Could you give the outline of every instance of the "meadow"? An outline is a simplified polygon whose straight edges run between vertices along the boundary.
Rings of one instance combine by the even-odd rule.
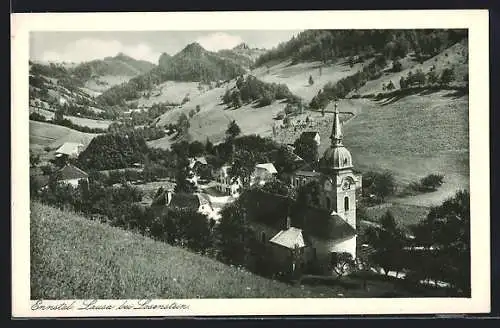
[[[89,143],[97,134],[85,133],[61,126],[43,122],[34,121],[30,120],[29,125],[29,138],[30,148],[38,148],[47,146],[52,147],[58,147],[65,142],[77,142],[85,145]]]
[[[61,211],[34,201],[31,205],[31,299],[94,299],[141,298],[233,298],[284,297],[308,297],[313,296],[311,291],[263,278],[188,251],[129,232],[92,221],[72,213]]]

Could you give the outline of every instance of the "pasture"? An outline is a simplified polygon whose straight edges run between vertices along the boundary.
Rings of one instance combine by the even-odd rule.
[[[30,148],[40,146],[58,147],[65,142],[77,142],[86,145],[98,134],[85,133],[61,126],[43,122],[31,121],[30,119],[29,126],[29,136]]]
[[[316,296],[311,291],[260,277],[197,254],[123,230],[92,221],[72,213],[64,212],[48,206],[33,202],[31,206],[31,227],[30,231],[31,251],[31,299],[114,299],[175,298],[179,299],[192,298],[248,298],[271,297],[311,297]]]

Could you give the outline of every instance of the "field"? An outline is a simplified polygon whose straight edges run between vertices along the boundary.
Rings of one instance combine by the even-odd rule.
[[[301,63],[293,65],[288,61],[277,64],[268,68],[261,67],[252,72],[255,76],[265,82],[272,83],[283,83],[287,85],[291,92],[302,98],[308,103],[326,83],[331,82],[335,82],[347,76],[352,75],[362,69],[362,65],[368,63],[357,63],[351,67],[345,64],[345,60],[341,59],[336,63],[323,66],[320,73],[321,62],[317,62]],[[309,85],[308,81],[311,75],[315,84]]]
[[[97,83],[94,79],[86,81],[84,91],[87,91],[90,95],[94,96],[103,92],[108,89],[112,87],[126,82],[130,80],[133,76],[110,75],[106,75],[102,76],[98,76],[97,80],[104,83]]]
[[[425,219],[429,211],[428,207],[412,205],[392,203],[388,203],[381,206],[375,206],[366,208],[366,212],[369,221],[378,222],[383,215],[388,211],[390,211],[398,225],[406,231],[410,233],[409,227],[418,223],[422,220]]]
[[[199,83],[197,82],[166,81],[158,86],[152,93],[152,96],[148,99],[142,97],[138,99],[138,105],[148,107],[155,103],[162,103],[166,102],[178,104],[181,104],[186,94],[189,98],[193,99],[197,97],[202,94],[205,90],[204,89],[200,90],[198,89]]]
[[[95,299],[136,298],[182,298],[305,297],[312,296],[310,291],[259,277],[196,254],[132,233],[91,221],[87,219],[37,203],[31,203],[31,241],[32,245],[31,262],[31,299],[39,298],[48,299]]]
[[[75,116],[65,115],[64,118],[69,120],[73,123],[81,126],[85,126],[91,128],[107,129],[112,122],[108,120],[98,120],[80,117]],[[30,113],[32,112],[36,112],[42,115],[48,119],[53,119],[54,115],[54,112],[42,109],[30,109]]]
[[[78,142],[87,145],[97,134],[85,133],[61,126],[43,122],[31,121],[30,119],[29,135],[30,148],[39,146],[43,147],[47,146],[52,147],[57,147],[61,145],[65,142]]]

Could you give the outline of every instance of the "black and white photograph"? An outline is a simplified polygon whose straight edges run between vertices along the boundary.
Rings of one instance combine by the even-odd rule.
[[[14,95],[13,133],[18,137],[13,155],[13,169],[19,177],[12,192],[24,193],[13,212],[13,231],[14,275],[26,305],[22,312],[32,316],[112,313],[177,315],[246,313],[259,314],[298,314],[363,313],[363,307],[341,311],[338,306],[354,306],[368,300],[377,314],[403,309],[414,300],[419,311],[467,312],[467,302],[477,297],[480,305],[471,306],[470,311],[489,310],[489,226],[488,113],[488,13],[472,10],[465,13],[446,11],[440,20],[438,13],[389,22],[349,19],[347,12],[309,13],[291,22],[276,11],[277,30],[267,15],[247,12],[250,22],[243,26],[236,17],[224,27],[216,13],[197,13],[209,22],[193,19],[173,28],[169,17],[143,16],[147,29],[116,13],[116,29],[103,17],[93,23],[76,16],[47,19],[44,29],[40,14],[33,30],[24,29],[25,53],[13,60],[22,68],[13,71]],[[270,312],[273,299],[282,311]]]

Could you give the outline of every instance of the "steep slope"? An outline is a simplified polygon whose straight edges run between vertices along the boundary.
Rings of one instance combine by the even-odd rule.
[[[35,148],[44,146],[55,147],[62,145],[65,142],[74,142],[81,143],[85,145],[89,143],[97,134],[85,133],[61,126],[48,123],[33,121],[30,120],[29,127],[29,134],[30,148]]]
[[[178,53],[170,58],[162,61],[161,69],[164,80],[183,81],[210,81],[225,80],[233,78],[245,72],[243,68],[238,64],[220,56],[216,53],[205,50],[202,46],[197,43],[193,43],[188,45]]]
[[[91,221],[72,213],[65,212],[32,201],[31,206],[31,299],[154,299],[167,298],[176,299],[199,298],[254,298],[277,297],[317,297],[312,291],[288,285],[260,277],[237,269],[205,257],[129,232]]]
[[[265,53],[266,49],[250,48],[247,44],[243,43],[238,45],[231,49],[224,49],[217,52],[217,54],[224,58],[232,60],[238,64],[246,69],[250,69],[253,65],[258,57]]]

